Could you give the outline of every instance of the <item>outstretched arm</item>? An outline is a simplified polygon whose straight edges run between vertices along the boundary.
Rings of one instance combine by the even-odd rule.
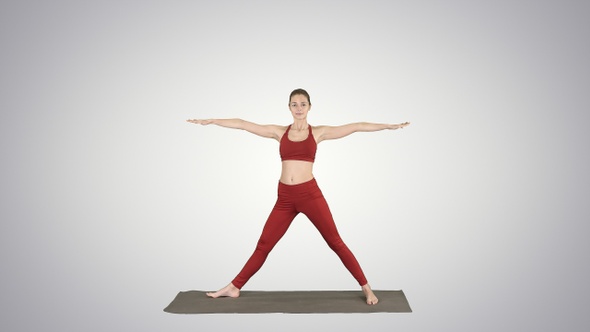
[[[219,126],[228,128],[245,130],[256,135],[267,138],[272,138],[280,141],[281,126],[275,125],[262,125],[239,119],[190,119],[186,122],[197,124],[205,125],[214,124]]]
[[[317,127],[318,133],[317,135],[318,139],[318,143],[324,140],[338,139],[349,135],[356,132],[370,132],[383,130],[388,129],[390,130],[401,129],[409,125],[411,123],[407,122],[396,124],[386,124],[372,123],[361,122],[357,123],[353,123],[340,126],[321,126]]]

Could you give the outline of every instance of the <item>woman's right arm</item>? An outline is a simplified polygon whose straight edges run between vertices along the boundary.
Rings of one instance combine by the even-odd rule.
[[[278,141],[281,137],[284,130],[281,126],[275,125],[262,125],[240,119],[191,119],[186,122],[204,125],[214,124],[219,126],[228,128],[245,130],[256,135],[267,138],[272,138]]]

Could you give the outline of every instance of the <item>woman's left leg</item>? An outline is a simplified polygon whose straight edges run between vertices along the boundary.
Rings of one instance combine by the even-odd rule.
[[[318,187],[316,193],[315,191],[311,197],[298,207],[298,210],[306,215],[318,230],[328,245],[338,256],[348,270],[361,286],[367,284],[366,278],[356,258],[341,238],[339,234],[328,205]]]
[[[378,299],[374,294],[356,258],[340,237],[328,205],[320,189],[316,186],[305,201],[298,206],[298,210],[306,215],[318,230],[329,246],[338,256],[349,271],[357,281],[366,297],[366,303],[370,305],[374,305],[378,303]]]

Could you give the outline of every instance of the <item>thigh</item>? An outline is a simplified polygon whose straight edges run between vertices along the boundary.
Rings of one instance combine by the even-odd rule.
[[[288,207],[278,200],[270,214],[263,228],[258,244],[260,246],[267,246],[271,248],[279,241],[286,232],[290,226],[297,213],[294,209]]]
[[[329,242],[340,238],[332,215],[328,205],[323,195],[319,195],[306,202],[302,207],[301,212],[306,215],[321,234],[324,239]]]

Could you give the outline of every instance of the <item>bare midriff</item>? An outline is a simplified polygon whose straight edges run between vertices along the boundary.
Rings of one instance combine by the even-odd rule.
[[[282,162],[282,169],[280,181],[281,182],[288,185],[294,185],[302,183],[309,181],[313,179],[313,162],[304,161],[296,160],[286,160]]]

